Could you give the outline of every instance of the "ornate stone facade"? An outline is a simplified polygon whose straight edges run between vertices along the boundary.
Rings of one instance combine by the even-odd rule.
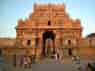
[[[91,48],[94,47],[95,47],[95,38],[83,38],[82,35],[82,28],[80,20],[76,19],[77,20],[73,20],[70,16],[69,18],[68,12],[67,14],[65,7],[66,8],[64,4],[60,5],[61,4],[49,4],[41,5],[35,4],[34,7],[32,14],[31,14],[28,16],[30,17],[25,20],[24,21],[20,19],[19,21],[18,19],[18,23],[16,27],[16,39],[14,40],[8,40],[4,39],[2,42],[0,39],[0,46],[3,48],[0,48],[0,53],[4,58],[6,63],[8,64],[15,65],[17,67],[21,67],[21,64],[23,65],[24,65],[24,61],[21,63],[23,58],[29,58],[31,59],[31,63],[33,63],[32,59],[33,61],[34,60],[39,61],[40,58],[44,56],[52,56],[53,53],[59,53],[59,58],[66,55],[67,56],[75,56],[73,55],[79,54],[80,56],[91,57],[94,55],[95,55],[95,48]],[[4,48],[2,47],[3,45],[4,47]],[[35,58],[32,57],[35,56]],[[6,40],[6,44],[5,42]],[[37,59],[39,60],[36,60]]]
[[[75,19],[77,20],[73,20],[73,19],[69,17],[68,13],[66,13],[65,5],[63,3],[62,5],[50,4],[40,5],[36,4],[35,3],[33,11],[34,10],[32,14],[30,14],[29,19],[28,17],[25,21],[21,20],[18,21],[18,24],[16,28],[17,37],[16,38],[17,42],[17,46],[20,48],[31,48],[35,49],[33,50],[38,49],[42,52],[41,53],[45,54],[46,46],[48,44],[49,46],[50,44],[53,49],[53,51],[56,51],[54,50],[62,45],[64,45],[64,47],[65,47],[69,45],[71,47],[75,47],[77,48],[78,46],[76,47],[76,45],[79,44],[82,36],[81,37],[82,27],[80,21],[81,20]],[[47,42],[47,41],[49,38],[50,40]],[[51,42],[51,43],[47,43],[49,42]]]

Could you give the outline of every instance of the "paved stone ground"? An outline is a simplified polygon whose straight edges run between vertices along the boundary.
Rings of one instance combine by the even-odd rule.
[[[35,71],[76,71],[75,67],[73,65],[69,64],[64,64],[66,65],[62,64],[35,64],[34,66],[33,64],[32,70]]]
[[[60,61],[57,61],[53,59],[46,59],[42,60],[42,63],[40,64],[32,64],[32,67],[30,69],[18,68],[14,68],[7,64],[4,64],[1,58],[0,65],[0,71],[80,71],[77,69],[77,65],[72,63],[71,58],[64,58],[64,60],[63,64],[60,64]],[[85,64],[94,60],[89,59],[81,59],[80,64],[81,62],[81,65]],[[48,64],[47,62],[48,60]]]
[[[64,58],[64,60],[63,64],[60,64],[60,61],[52,60],[53,59],[48,60],[51,62],[47,64],[44,63],[47,62],[48,59],[46,59],[42,60],[42,64],[33,64],[32,66],[32,70],[35,71],[81,71],[79,70],[78,69],[79,66],[84,66],[89,62],[93,62],[93,60],[89,59],[82,59],[80,60],[80,64],[76,64],[72,63],[72,62],[71,58]],[[86,71],[87,71],[87,70],[86,69]]]

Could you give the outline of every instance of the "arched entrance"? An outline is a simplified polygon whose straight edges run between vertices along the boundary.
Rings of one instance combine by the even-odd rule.
[[[42,52],[43,56],[49,56],[51,54],[55,53],[55,33],[54,35],[53,31],[47,31],[43,33],[43,48]]]

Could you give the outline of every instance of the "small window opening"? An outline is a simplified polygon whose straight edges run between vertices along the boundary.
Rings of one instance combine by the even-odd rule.
[[[13,65],[16,66],[16,55],[13,55]]]
[[[27,43],[27,45],[30,45],[31,44],[31,40],[28,40]]]
[[[71,45],[71,40],[68,40],[68,44]]]
[[[39,39],[40,38],[36,38],[36,42],[35,46],[38,47]]]
[[[51,25],[51,23],[52,22],[48,21],[48,25]]]
[[[72,49],[70,47],[69,50],[68,49],[69,52],[70,57],[72,54]]]

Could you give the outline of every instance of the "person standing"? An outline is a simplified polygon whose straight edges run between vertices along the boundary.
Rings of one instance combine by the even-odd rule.
[[[27,67],[30,68],[31,68],[31,59],[29,55],[27,58]]]
[[[55,59],[56,61],[57,59],[57,53],[56,51],[54,55]]]

